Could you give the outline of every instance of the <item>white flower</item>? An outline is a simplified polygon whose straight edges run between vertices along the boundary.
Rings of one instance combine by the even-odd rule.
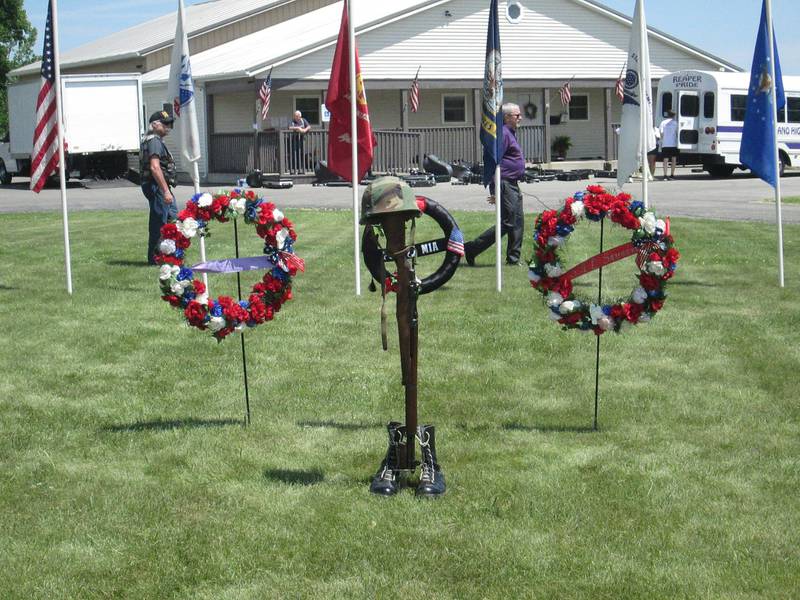
[[[599,320],[600,319],[605,316],[601,306],[594,304],[590,304],[590,311],[591,321],[593,325],[597,325]]]
[[[660,233],[660,235],[663,235],[666,231],[666,224],[664,220],[660,219],[657,219],[655,227],[656,227],[656,231]]]
[[[650,235],[654,234],[656,227],[656,218],[654,212],[647,212],[639,219],[642,228]]]
[[[613,329],[614,325],[614,320],[610,317],[605,315],[597,320],[597,324],[602,330],[607,331]]]
[[[207,305],[208,303],[208,294],[209,293],[205,292],[204,293],[196,296],[195,301],[203,305]]]
[[[207,207],[211,205],[213,200],[211,194],[207,193],[203,193],[198,199],[198,207]]]
[[[244,214],[245,210],[246,200],[243,198],[238,198],[236,199],[231,199],[229,206],[238,214],[240,215]]]
[[[561,304],[559,308],[559,312],[563,315],[571,313],[579,309],[581,305],[580,301],[574,300],[575,301],[567,300]]]
[[[648,261],[646,264],[646,271],[653,274],[657,276],[662,276],[666,271],[665,267],[661,261]]]
[[[273,208],[273,220],[277,223],[279,223],[283,221],[284,217],[284,215],[279,209],[275,208],[274,210]]]
[[[647,293],[645,289],[640,286],[634,289],[631,295],[631,300],[635,303],[640,304],[644,303],[647,298]]]
[[[184,287],[181,282],[175,281],[170,286],[170,290],[176,295],[182,295],[183,293]]]
[[[571,204],[571,209],[573,216],[577,219],[583,218],[584,208],[584,203],[581,201],[576,201]]]
[[[276,238],[277,248],[280,250],[284,249],[286,240],[289,236],[289,233],[287,229],[283,228],[276,234]]]
[[[550,277],[558,277],[564,273],[559,263],[546,263],[544,267],[546,274]]]
[[[643,312],[639,317],[639,321],[640,323],[644,323],[648,322],[652,319],[651,318],[649,314]]]
[[[182,221],[177,221],[177,228],[185,237],[190,238],[194,237],[196,235],[198,227],[198,222],[193,218],[190,217]]]
[[[559,235],[555,235],[548,238],[547,242],[548,246],[554,247],[558,247],[562,245],[565,241],[563,237]]]
[[[553,308],[560,306],[564,299],[558,292],[551,291],[548,295],[546,300],[548,307]]]
[[[178,274],[180,268],[174,265],[165,264],[161,266],[159,274],[159,280],[165,281]]]
[[[218,317],[214,316],[216,317],[211,317],[208,323],[208,327],[212,332],[216,332],[224,328],[226,324],[224,317]]]
[[[557,321],[562,318],[560,314],[556,312],[550,311],[548,313],[549,318],[554,321]]]
[[[528,274],[530,282],[536,283],[542,278],[532,270],[529,270]]]
[[[168,255],[174,254],[176,249],[176,245],[174,240],[169,239],[165,239],[160,242],[159,249],[161,253]]]

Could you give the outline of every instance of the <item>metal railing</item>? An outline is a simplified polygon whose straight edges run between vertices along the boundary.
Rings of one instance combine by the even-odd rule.
[[[263,172],[283,175],[298,174],[313,174],[316,162],[327,159],[328,132],[324,130],[312,130],[301,137],[287,130],[269,130],[256,133],[217,133],[209,135],[209,171],[215,173],[236,173],[245,174],[256,168]],[[422,157],[426,154],[434,154],[441,159],[450,162],[457,160],[481,162],[482,154],[475,127],[418,127],[410,131],[392,130],[379,130],[374,132],[377,143],[374,155],[372,170],[379,173],[394,172],[403,173],[422,166]],[[525,126],[518,129],[517,136],[527,161],[542,162],[546,156],[543,126]]]

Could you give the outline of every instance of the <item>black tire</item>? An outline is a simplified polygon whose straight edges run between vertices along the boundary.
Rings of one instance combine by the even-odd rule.
[[[422,196],[416,196],[417,203],[422,213],[434,219],[441,228],[444,234],[443,238],[427,242],[415,243],[419,257],[421,248],[423,255],[438,253],[444,250],[445,254],[442,263],[436,271],[421,280],[420,293],[424,294],[436,290],[449,280],[455,272],[461,259],[459,254],[446,249],[447,241],[454,228],[458,229],[457,223],[446,209],[438,203],[429,198]],[[387,257],[380,248],[371,226],[366,226],[362,238],[362,252],[365,264],[370,272],[371,276],[380,284],[389,274],[385,267]]]
[[[4,162],[0,159],[0,185],[10,185],[13,177],[12,174],[7,171]]]
[[[733,173],[735,167],[730,165],[713,165],[708,168],[709,175],[713,177],[717,177],[724,178],[730,177]]]
[[[780,164],[779,165],[779,176],[782,177],[784,176],[785,169],[788,165],[788,158],[782,151],[779,155]]]

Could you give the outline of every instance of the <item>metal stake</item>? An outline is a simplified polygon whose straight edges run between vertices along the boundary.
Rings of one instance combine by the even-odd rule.
[[[241,333],[241,341],[242,359],[244,382],[246,409],[246,414],[245,425],[249,425],[251,421],[250,405],[249,398],[249,389],[247,371],[247,366],[245,344],[245,339],[244,330]],[[238,230],[237,219],[233,218],[234,227],[235,247],[235,258],[240,258],[239,249]],[[238,296],[238,301],[242,300],[240,273],[236,273],[237,280]]]
[[[598,417],[599,395],[599,377],[600,355],[600,343],[601,335],[596,335],[596,362],[594,411],[593,430],[598,431]],[[602,266],[599,270],[598,283],[598,306],[601,306],[602,302]],[[600,255],[603,251],[604,233],[604,218],[600,222]]]

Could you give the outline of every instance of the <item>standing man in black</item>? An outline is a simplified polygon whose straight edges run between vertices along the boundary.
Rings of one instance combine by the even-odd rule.
[[[299,110],[294,113],[292,122],[289,127],[291,134],[291,159],[290,170],[293,175],[296,171],[299,174],[304,173],[306,166],[304,163],[304,137],[311,127],[308,121],[302,115]]]
[[[171,131],[174,120],[166,111],[158,111],[149,118],[149,130],[143,138],[140,149],[141,188],[149,203],[149,234],[147,256],[147,262],[152,265],[156,264],[154,257],[160,237],[160,230],[162,226],[177,217],[177,207],[170,187],[175,187],[175,161],[162,139]]]
[[[501,171],[501,235],[507,235],[506,265],[519,265],[524,231],[524,218],[522,197],[518,182],[525,178],[525,160],[520,146],[516,138],[516,129],[522,117],[518,104],[507,103],[502,106],[503,116],[503,154],[499,163]],[[496,242],[496,229],[494,225],[482,233],[476,239],[465,244],[465,257],[468,265],[474,266],[476,257]],[[487,201],[494,206],[496,201],[493,179],[489,187],[491,193]]]

